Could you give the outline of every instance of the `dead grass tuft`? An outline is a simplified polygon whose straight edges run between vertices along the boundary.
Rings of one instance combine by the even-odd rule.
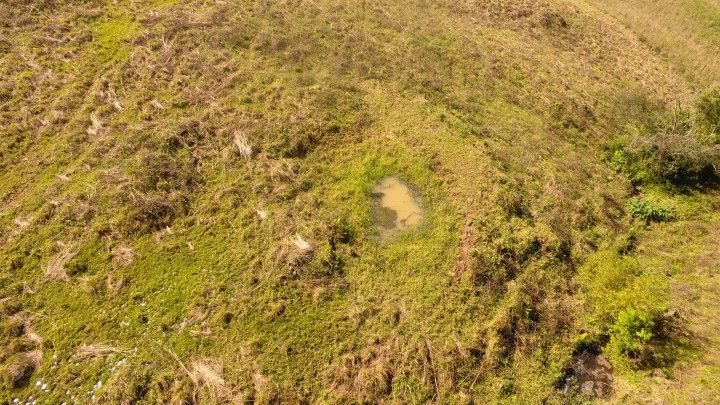
[[[395,375],[395,367],[393,363],[393,355],[395,347],[394,340],[386,343],[376,343],[359,354],[349,354],[343,357],[339,365],[333,372],[331,377],[331,386],[338,397],[344,400],[355,400],[361,402],[370,401],[390,394],[392,387],[392,382]]]
[[[304,239],[301,235],[297,234],[296,234],[294,238],[293,237],[292,242],[296,249],[300,254],[306,254],[312,251],[313,249],[311,244]]]
[[[102,177],[105,182],[112,184],[119,184],[127,181],[127,178],[120,168],[116,167],[112,167],[112,168],[102,171]]]
[[[223,366],[221,362],[217,360],[208,358],[198,358],[192,361],[189,369],[185,364],[173,351],[165,347],[161,347],[175,359],[181,368],[192,382],[193,386],[192,397],[192,403],[200,403],[199,398],[200,393],[205,390],[210,396],[214,404],[232,399],[232,392],[227,385],[222,373]]]
[[[125,285],[125,278],[121,276],[121,277],[116,278],[111,274],[109,274],[106,280],[106,286],[109,293],[113,296],[117,295],[122,289]]]
[[[90,126],[88,127],[86,131],[88,135],[94,136],[98,134],[102,127],[102,123],[98,116],[95,114],[91,114],[90,118],[91,122]]]
[[[28,326],[26,325],[25,329],[25,333],[28,339],[34,343],[38,346],[42,345],[43,341],[42,337],[40,336],[33,330]]]
[[[252,147],[249,143],[246,135],[239,132],[234,135],[234,143],[237,149],[238,153],[242,156],[249,159],[252,155],[253,151]]]
[[[300,273],[302,265],[308,262],[312,258],[314,251],[313,245],[300,235],[296,234],[295,236],[288,240],[285,244],[281,245],[277,252],[277,257],[281,263],[283,263],[289,267],[294,274]]]
[[[194,360],[191,364],[190,377],[198,392],[206,388],[214,399],[227,398],[230,396],[230,391],[222,375],[222,364],[216,360],[205,358]]]
[[[65,269],[65,264],[77,254],[72,250],[72,246],[58,243],[62,248],[61,252],[52,259],[47,265],[45,273],[48,278],[63,281],[68,281],[69,277]]]
[[[253,397],[255,403],[272,403],[276,398],[277,394],[273,385],[268,378],[263,375],[263,374],[256,370],[252,375],[253,382],[254,398]]]
[[[150,101],[151,106],[158,110],[164,110],[165,108],[160,102],[154,99]]]
[[[124,268],[129,266],[133,263],[135,258],[137,254],[133,249],[126,247],[120,247],[112,250],[112,264],[114,268]]]
[[[14,220],[14,224],[18,226],[19,228],[24,229],[28,228],[32,221],[32,216],[29,216],[25,217],[19,217]]]
[[[129,353],[129,350],[127,349],[120,348],[106,344],[92,344],[90,345],[84,344],[76,348],[75,355],[80,359],[89,359],[104,356],[109,354],[120,353]]]
[[[41,353],[38,360],[37,351],[34,351],[29,353],[17,356],[3,369],[3,379],[5,384],[11,388],[17,389],[27,385],[32,375],[42,360],[42,356]]]
[[[24,355],[27,361],[35,368],[39,367],[42,362],[43,358],[42,351],[38,349],[25,353]]]

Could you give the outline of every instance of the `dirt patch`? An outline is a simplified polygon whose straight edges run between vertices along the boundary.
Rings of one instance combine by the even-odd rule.
[[[605,358],[602,354],[595,355],[584,351],[581,355],[575,357],[573,365],[566,379],[565,390],[579,390],[582,394],[593,397],[606,398],[612,394],[613,390],[613,367]]]
[[[471,269],[472,265],[471,252],[477,242],[478,234],[478,228],[474,225],[474,221],[472,218],[468,218],[463,229],[460,240],[460,251],[453,268],[453,276],[457,278],[461,276],[464,273]]]
[[[396,232],[417,226],[421,222],[423,215],[422,203],[419,194],[413,190],[410,186],[395,177],[387,177],[378,184],[373,191],[374,203],[374,220],[380,234],[384,237],[389,236]]]

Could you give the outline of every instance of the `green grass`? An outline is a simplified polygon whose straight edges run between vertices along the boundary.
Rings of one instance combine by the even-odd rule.
[[[658,53],[669,60],[671,65],[701,91],[706,87],[719,84],[720,72],[713,63],[708,63],[707,57],[717,53],[720,48],[720,35],[717,28],[720,23],[720,12],[714,0],[694,0],[685,2],[633,0],[631,1],[597,1],[592,4],[616,17]]]
[[[97,59],[102,61],[113,62],[121,61],[125,59],[130,51],[128,41],[132,39],[140,29],[140,25],[136,22],[132,20],[130,16],[125,15],[108,19],[97,24],[93,30],[96,37],[94,43],[97,50]]]
[[[3,336],[0,369],[8,376],[10,362],[42,353],[28,386],[0,387],[0,401],[33,396],[43,402],[68,402],[68,390],[83,403],[94,394],[98,402],[166,403],[197,398],[202,402],[418,402],[564,403],[578,399],[557,389],[576,351],[586,343],[611,353],[606,339],[620,314],[632,307],[655,315],[676,307],[695,338],[658,342],[664,372],[691,374],[676,399],[711,399],[719,333],[712,322],[713,269],[718,260],[711,248],[717,196],[713,190],[650,184],[637,189],[603,160],[603,148],[626,123],[618,111],[617,89],[633,88],[656,104],[667,104],[690,91],[661,58],[606,16],[577,1],[553,1],[543,5],[512,2],[501,8],[488,5],[398,2],[351,3],[325,0],[299,6],[282,2],[216,4],[170,1],[109,3],[60,1],[53,7],[5,9],[19,23],[0,27],[2,34],[20,44],[0,58],[0,72],[13,83],[0,96],[0,264],[0,298],[11,320],[26,327],[21,336]],[[425,211],[421,225],[387,239],[379,238],[372,219],[373,188],[386,176],[398,176],[421,194]],[[648,371],[617,353],[617,396],[644,400]],[[633,196],[673,212],[674,221],[637,223],[627,208]],[[209,365],[225,382],[213,387],[196,375],[199,363]],[[76,352],[85,345],[109,345],[116,351],[83,358]],[[249,158],[235,152],[234,135],[245,134],[254,152]],[[313,254],[302,256],[292,247],[296,234],[313,245]],[[62,257],[66,279],[45,274]],[[102,122],[97,133],[88,132],[93,116]],[[50,384],[49,392],[38,392],[37,379]],[[27,228],[15,222],[31,216]]]

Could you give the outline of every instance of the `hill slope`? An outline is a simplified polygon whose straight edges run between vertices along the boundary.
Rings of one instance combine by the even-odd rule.
[[[718,327],[712,302],[717,295],[717,192],[711,187],[640,186],[606,160],[608,146],[646,113],[646,104],[662,110],[695,102],[694,86],[708,87],[718,79],[703,70],[689,82],[683,73],[699,64],[670,42],[667,59],[637,37],[655,18],[639,1],[622,9],[614,2],[520,0],[483,2],[467,1],[81,1],[48,0],[1,3],[0,78],[0,282],[3,308],[3,400],[33,397],[45,402],[314,402],[563,402],[588,399],[573,390],[562,390],[574,358],[584,350],[604,352],[615,368],[614,401],[657,399],[710,402],[717,397]],[[652,364],[639,364],[612,349],[618,318],[630,308],[658,317],[673,309],[680,313],[679,332],[657,342]],[[421,226],[388,238],[378,237],[373,217],[373,189],[385,176],[399,177],[421,195],[424,209]],[[675,222],[633,220],[627,205],[636,197],[672,207]],[[711,17],[689,13],[678,27]],[[711,54],[711,47],[693,35],[686,40]],[[642,23],[627,18],[647,10]]]

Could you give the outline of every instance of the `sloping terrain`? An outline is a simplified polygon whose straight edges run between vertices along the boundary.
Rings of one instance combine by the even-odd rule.
[[[720,74],[720,68],[716,62],[717,57],[720,52],[720,3],[716,0],[700,0],[684,1],[662,0],[653,2],[642,0],[620,1],[593,1],[592,4],[612,15],[622,22],[659,55],[667,59],[674,68],[694,85],[705,86],[716,85]]]
[[[719,81],[711,66],[698,71],[702,53],[712,58],[711,18],[720,8],[710,0],[696,13],[674,3],[683,17],[667,27],[677,43],[641,37],[662,9],[644,2],[557,0],[460,1],[127,1],[11,0],[0,3],[0,206],[0,301],[2,305],[2,401],[37,399],[40,403],[445,402],[567,403],[593,400],[571,384],[573,359],[584,352],[604,353],[614,368],[612,393],[598,400],[616,402],[715,402],[719,395],[718,251],[716,246],[720,201],[712,181],[685,186],[637,180],[607,155],[611,145],[645,120],[650,110],[669,111],[677,104],[692,109],[699,95]],[[378,234],[373,211],[375,187],[388,176],[400,179],[422,198],[423,218],[418,226],[386,237]],[[623,318],[653,316],[655,327],[640,349],[623,351]],[[645,337],[630,326],[632,344]],[[681,43],[697,46],[690,58]]]

